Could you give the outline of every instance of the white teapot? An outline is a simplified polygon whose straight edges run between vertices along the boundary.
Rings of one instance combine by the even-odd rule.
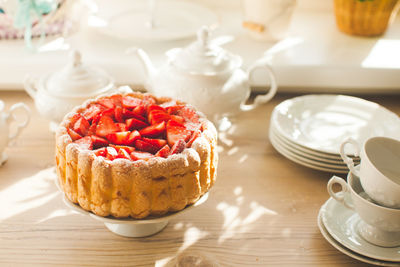
[[[0,165],[4,164],[7,159],[7,156],[4,151],[8,144],[19,136],[23,128],[25,128],[29,122],[30,118],[30,110],[25,104],[21,103],[17,103],[10,107],[9,112],[4,112],[4,102],[0,100]],[[25,112],[25,117],[22,122],[17,122],[14,112],[19,109],[21,109]],[[11,134],[9,129],[10,125],[13,121],[17,124],[14,133]]]
[[[260,104],[268,102],[275,94],[277,90],[277,86],[275,77],[269,65],[264,62],[255,62],[245,71],[241,69],[242,61],[240,56],[234,55],[223,49],[209,40],[210,33],[208,28],[204,27],[199,30],[197,41],[185,48],[175,48],[167,52],[168,62],[158,70],[156,70],[145,52],[141,49],[137,49],[136,53],[142,63],[148,75],[146,85],[147,90],[153,94],[175,98],[191,104],[204,113],[207,117],[215,122],[224,117],[230,116],[242,111],[252,110]],[[253,104],[245,104],[250,95],[250,83],[249,81],[253,71],[258,68],[266,69],[270,82],[270,88],[267,94],[257,96]]]
[[[34,99],[36,108],[42,116],[51,121],[50,128],[52,129],[61,122],[64,116],[76,106],[82,104],[86,99],[93,98],[100,94],[112,92],[115,90],[113,79],[105,72],[101,69],[83,64],[81,60],[81,54],[77,51],[72,51],[70,55],[70,61],[65,67],[59,70],[42,76],[43,77],[36,78],[29,75],[25,78],[24,87],[28,94]]]

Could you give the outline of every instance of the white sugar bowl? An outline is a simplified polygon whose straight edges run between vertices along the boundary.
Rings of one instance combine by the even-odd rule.
[[[14,140],[18,137],[22,130],[22,129],[26,127],[30,119],[30,110],[25,104],[21,103],[17,103],[11,106],[8,112],[4,111],[4,102],[0,100],[0,166],[7,160],[7,156],[4,151],[7,146],[10,142]],[[19,121],[14,114],[20,109],[25,113],[23,120]],[[13,133],[10,133],[10,123],[17,123]]]
[[[36,108],[40,114],[51,122],[50,128],[54,128],[54,126],[61,122],[64,116],[76,106],[81,104],[87,99],[95,97],[100,94],[114,92],[115,88],[113,80],[106,72],[99,68],[83,64],[81,60],[81,54],[77,51],[72,51],[70,55],[70,60],[66,66],[59,70],[42,76],[38,78],[28,75],[25,80],[24,85],[25,89],[30,96],[34,99]]]
[[[155,69],[146,53],[141,49],[136,49],[136,54],[142,63],[147,73],[147,82],[146,87],[150,93],[162,96],[166,96],[179,99],[193,105],[205,114],[210,119],[217,123],[222,117],[231,116],[241,112],[251,110],[261,104],[269,101],[275,94],[277,90],[277,86],[275,77],[271,68],[266,61],[256,61],[246,70],[241,69],[242,61],[240,56],[233,54],[217,45],[210,38],[210,32],[208,28],[204,27],[199,30],[197,41],[184,48],[174,48],[166,53],[168,58],[167,62],[157,69]],[[264,70],[268,76],[270,81],[270,85],[268,93],[256,97],[253,104],[246,104],[250,94],[250,82],[253,71],[260,68]]]

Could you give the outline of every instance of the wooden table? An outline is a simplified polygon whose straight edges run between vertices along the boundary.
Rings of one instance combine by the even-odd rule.
[[[317,226],[317,215],[321,206],[328,198],[326,184],[331,174],[310,169],[291,162],[275,151],[268,139],[269,120],[272,109],[280,102],[296,95],[278,95],[273,101],[257,110],[239,116],[230,133],[221,135],[219,142],[220,157],[217,182],[211,191],[207,202],[199,207],[173,218],[162,232],[146,238],[126,238],[118,236],[107,230],[102,223],[73,211],[63,203],[61,193],[57,190],[51,170],[54,165],[54,136],[48,129],[48,122],[39,116],[30,98],[24,92],[0,92],[0,97],[6,104],[6,110],[14,103],[21,101],[29,105],[32,111],[31,122],[14,145],[6,149],[10,159],[0,170],[0,266],[65,266],[162,266],[180,255],[180,259],[188,259],[192,256],[204,257],[210,262],[228,266],[365,266],[361,263],[343,254],[334,248],[323,238]],[[379,97],[367,96],[363,98],[379,103],[400,115],[400,96]]]

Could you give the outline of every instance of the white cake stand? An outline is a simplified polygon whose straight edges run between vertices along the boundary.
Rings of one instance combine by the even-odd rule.
[[[153,216],[148,217],[144,219],[140,219],[126,218],[121,219],[110,217],[102,217],[94,214],[94,213],[85,210],[78,205],[71,202],[63,195],[63,199],[65,204],[72,209],[84,215],[87,215],[99,221],[103,222],[108,229],[112,232],[118,235],[126,237],[143,237],[152,235],[157,233],[164,229],[167,225],[170,219],[180,214],[203,204],[208,198],[208,193],[206,193],[195,203],[186,207],[186,208],[180,211],[168,213],[165,215],[157,217]],[[60,189],[58,182],[58,178],[56,183],[58,188]]]

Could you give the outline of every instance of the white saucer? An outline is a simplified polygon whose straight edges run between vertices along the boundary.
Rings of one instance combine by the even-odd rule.
[[[121,219],[110,217],[105,217],[99,216],[89,211],[85,210],[78,205],[71,202],[66,198],[63,192],[60,187],[59,182],[56,176],[55,182],[57,187],[63,195],[63,200],[66,205],[76,211],[84,215],[87,215],[99,221],[103,222],[108,229],[112,232],[118,235],[126,237],[143,237],[152,235],[157,233],[164,229],[167,225],[170,219],[187,211],[204,203],[208,198],[208,192],[206,193],[199,199],[193,204],[186,207],[183,210],[175,212],[171,212],[161,216],[150,216],[144,219],[122,218]]]
[[[181,1],[175,1],[169,0],[165,1],[155,1],[155,26],[151,28],[146,22],[150,20],[149,10],[149,0],[143,1],[119,1],[118,6],[113,2],[104,0],[99,2],[99,13],[89,19],[89,27],[94,29],[103,34],[111,37],[126,40],[139,41],[163,41],[181,39],[194,36],[199,28],[204,25],[215,26],[218,22],[218,17],[211,11],[206,8],[194,3]]]
[[[334,239],[329,233],[325,227],[322,220],[321,209],[318,215],[318,226],[323,237],[334,247],[344,254],[358,260],[363,262],[380,266],[400,266],[400,263],[398,262],[384,261],[375,259],[361,255],[347,248]]]
[[[385,136],[400,139],[400,118],[394,113],[373,102],[367,101],[360,98],[342,95],[322,95],[306,95],[286,100],[275,107],[271,116],[271,124],[279,133],[287,139],[306,148],[321,152],[339,155],[339,151],[340,145],[346,137],[351,137],[361,144],[368,138],[374,136]],[[354,155],[354,151],[348,150],[348,155]]]
[[[345,207],[332,198],[329,198],[321,208],[319,214],[326,229],[330,236],[343,246],[352,251],[359,254],[372,259],[382,261],[396,263],[396,266],[400,266],[400,247],[386,248],[373,245],[362,238],[358,233],[357,226],[361,219],[354,211]]]

